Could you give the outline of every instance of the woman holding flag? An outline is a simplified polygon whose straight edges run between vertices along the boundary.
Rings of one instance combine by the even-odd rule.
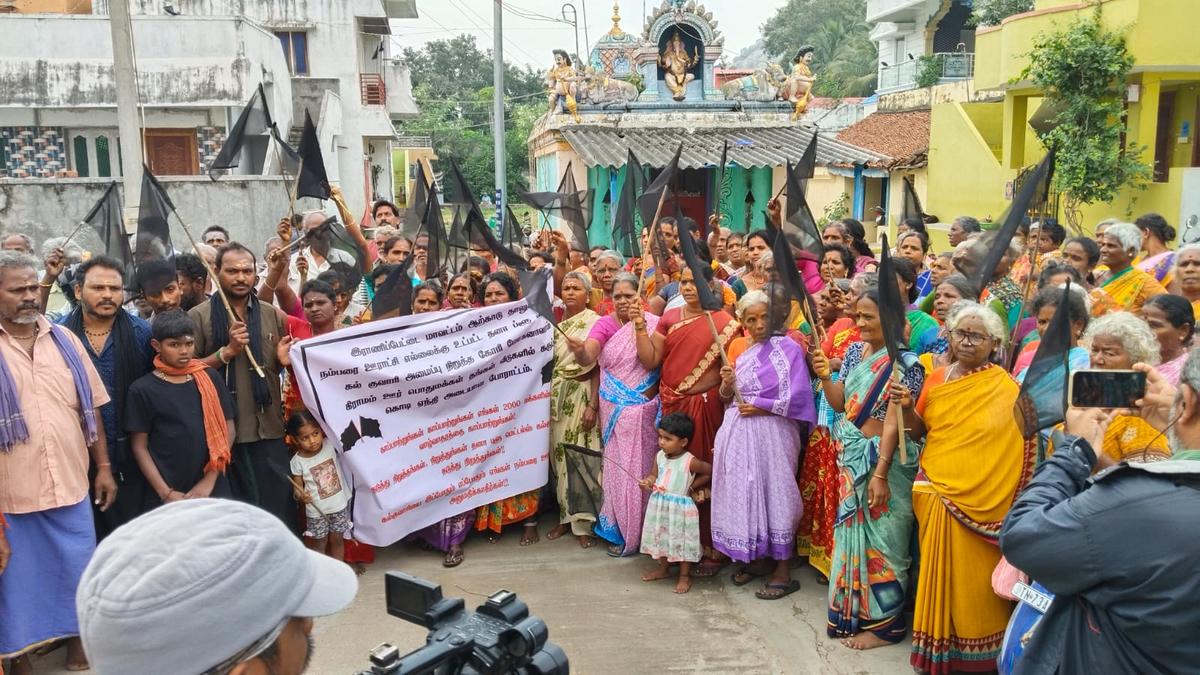
[[[880,441],[891,398],[890,388],[894,367],[888,352],[881,319],[879,290],[870,288],[859,297],[853,313],[862,338],[847,349],[837,381],[825,354],[818,350],[812,355],[813,366],[835,415],[833,433],[842,446],[837,466],[839,493],[830,576],[828,636],[844,638],[843,644],[854,649],[866,649],[900,642],[908,631],[904,613],[910,563],[910,539],[913,520],[911,489],[920,444],[909,440],[903,453]],[[908,391],[921,391],[925,371],[911,352],[901,352],[902,381]]]

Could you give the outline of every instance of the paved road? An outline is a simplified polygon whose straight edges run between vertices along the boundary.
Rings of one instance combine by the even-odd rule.
[[[494,546],[474,536],[467,543],[465,564],[451,571],[440,567],[441,554],[425,552],[413,545],[400,545],[378,552],[377,561],[362,578],[357,600],[345,613],[316,621],[316,651],[309,673],[341,675],[366,667],[368,650],[386,640],[408,651],[424,643],[425,630],[386,615],[383,584],[385,570],[396,569],[440,583],[447,597],[465,597],[469,608],[481,603],[486,595],[504,587],[517,593],[549,625],[551,640],[565,648],[574,673],[764,673],[797,674],[910,673],[907,644],[855,653],[825,636],[825,587],[817,585],[810,568],[794,570],[803,583],[801,591],[780,601],[757,601],[754,583],[740,589],[729,582],[727,571],[719,579],[697,580],[689,594],[680,597],[672,593],[673,581],[642,583],[639,575],[651,565],[646,557],[612,559],[599,548],[583,551],[570,536],[521,549],[516,529]],[[61,650],[41,664],[37,672],[62,672],[46,666],[61,666]]]

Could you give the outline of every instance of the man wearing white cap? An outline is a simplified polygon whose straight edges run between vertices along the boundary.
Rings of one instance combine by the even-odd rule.
[[[208,675],[300,675],[311,657],[311,618],[339,612],[356,597],[357,577],[345,563],[305,548],[278,518],[254,506],[229,500],[193,499],[165,504],[118,529],[99,545],[80,582],[76,602],[81,636],[93,670],[100,674],[169,673]]]

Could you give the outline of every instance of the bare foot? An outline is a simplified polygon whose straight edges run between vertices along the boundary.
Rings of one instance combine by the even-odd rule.
[[[75,637],[67,639],[67,648],[66,669],[70,671],[81,671],[88,670],[90,666],[84,650],[81,638]]]
[[[657,566],[656,568],[642,575],[642,580],[645,582],[649,582],[668,578],[669,574],[669,567],[665,566]]]
[[[892,644],[880,638],[873,633],[868,631],[864,631],[854,636],[841,641],[843,645],[849,648],[857,650],[867,650]]]
[[[539,541],[539,535],[536,525],[527,525],[522,528],[522,536],[520,542],[520,546],[529,546]]]
[[[607,546],[607,551],[610,556],[618,557],[622,556],[624,551],[623,546],[615,544],[611,544]]]
[[[674,589],[674,593],[679,594],[684,594],[689,592],[692,584],[691,576],[681,574]]]
[[[355,562],[353,563],[348,563],[352,568],[356,575],[360,576],[364,575],[367,570],[366,565],[361,562]]]
[[[563,536],[568,530],[568,526],[563,524],[559,524],[547,532],[547,540],[553,541]]]
[[[589,549],[596,545],[596,539],[589,535],[579,535],[578,540],[579,544],[582,549]]]

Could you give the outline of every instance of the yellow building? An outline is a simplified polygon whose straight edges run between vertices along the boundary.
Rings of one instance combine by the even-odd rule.
[[[1036,0],[1033,11],[1009,17],[998,26],[981,28],[976,32],[974,89],[1003,92],[1002,102],[945,103],[932,107],[927,208],[948,221],[958,214],[998,217],[1010,203],[1014,181],[1022,169],[1035,164],[1045,153],[1033,127],[1051,113],[1043,107],[1043,93],[1020,77],[1037,36],[1057,31],[1094,11],[1094,3],[1065,0]],[[1143,160],[1154,167],[1154,180],[1144,191],[1125,191],[1113,203],[1084,205],[1082,222],[1089,229],[1098,221],[1109,216],[1130,218],[1149,211],[1161,213],[1180,230],[1183,240],[1200,241],[1200,152],[1195,136],[1200,116],[1200,45],[1190,35],[1200,4],[1195,0],[1100,0],[1104,28],[1123,31],[1135,63],[1127,81],[1128,147],[1144,147]]]

